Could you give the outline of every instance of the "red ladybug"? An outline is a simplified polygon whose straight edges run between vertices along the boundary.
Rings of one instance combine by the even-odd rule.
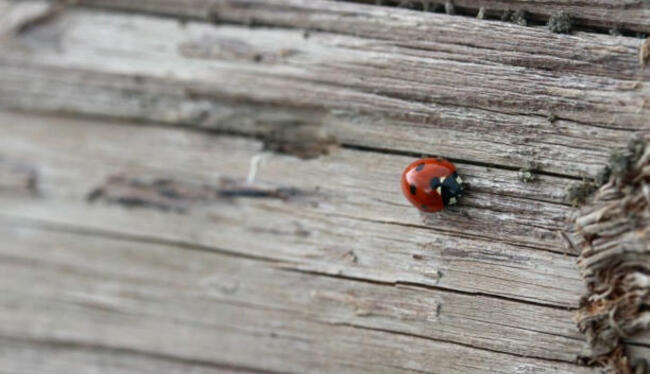
[[[455,166],[450,162],[446,160],[437,158],[424,158],[416,161],[410,164],[403,172],[401,180],[402,190],[406,198],[415,206],[422,211],[431,212],[436,212],[441,210],[446,206],[455,204],[462,193],[464,189],[462,179],[458,176]]]

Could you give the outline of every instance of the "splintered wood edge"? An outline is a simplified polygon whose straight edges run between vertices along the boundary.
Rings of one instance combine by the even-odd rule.
[[[580,330],[586,335],[591,347],[590,360],[605,366],[617,373],[637,372],[633,365],[639,365],[639,371],[648,363],[639,363],[626,354],[622,339],[637,336],[650,326],[649,314],[641,309],[650,303],[650,279],[647,274],[650,270],[650,205],[650,185],[646,182],[650,176],[650,150],[645,139],[637,138],[622,150],[615,151],[607,168],[612,175],[578,210],[572,213],[570,232],[572,246],[581,249],[578,266],[589,290],[584,296],[577,314],[577,320]]]

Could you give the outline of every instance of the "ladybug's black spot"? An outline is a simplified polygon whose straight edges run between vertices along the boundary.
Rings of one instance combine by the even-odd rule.
[[[422,204],[421,207],[421,209],[426,210],[428,210],[428,207],[424,204]]]
[[[425,164],[424,163],[420,163],[420,165],[419,163],[415,169],[416,171],[420,171],[424,168]]]
[[[430,180],[430,187],[434,190],[438,188],[441,184],[440,179],[437,177],[435,177]]]
[[[413,195],[417,194],[416,193],[416,186],[414,184],[410,184],[409,189],[410,187],[410,193]]]

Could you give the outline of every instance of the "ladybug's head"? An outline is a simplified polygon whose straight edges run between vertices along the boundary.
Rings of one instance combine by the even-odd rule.
[[[446,177],[438,178],[433,178],[430,183],[433,190],[437,191],[442,198],[445,206],[450,205],[454,205],[457,201],[462,195],[464,188],[461,177],[454,171],[452,174]]]

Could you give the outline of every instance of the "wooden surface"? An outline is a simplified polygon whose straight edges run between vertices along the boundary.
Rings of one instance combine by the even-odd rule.
[[[576,259],[558,234],[571,207],[563,201],[566,185],[595,174],[612,150],[634,135],[649,133],[649,71],[639,67],[638,54],[642,39],[585,32],[557,36],[543,28],[402,9],[333,1],[85,1],[47,18],[48,3],[29,1],[0,1],[0,207],[0,373],[138,372],[353,373],[597,373],[575,361],[587,348],[572,319],[584,287],[575,266]],[[458,209],[426,217],[409,207],[398,188],[401,169],[421,153],[452,158],[470,188]],[[629,340],[636,357],[650,356],[649,337]],[[537,181],[520,182],[518,168],[534,162]],[[257,166],[254,182],[246,183],[252,164]]]

